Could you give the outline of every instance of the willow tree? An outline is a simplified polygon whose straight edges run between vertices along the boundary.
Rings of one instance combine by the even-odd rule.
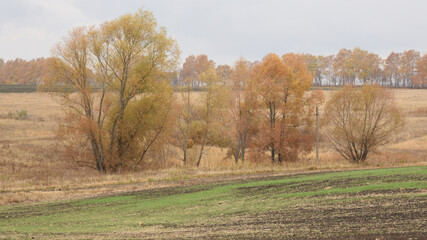
[[[378,86],[365,85],[361,88],[349,87],[345,87],[333,94],[326,104],[323,121],[324,125],[323,129],[324,135],[329,141],[332,146],[341,156],[350,161],[356,163],[361,163],[365,161],[370,153],[391,141],[394,134],[402,128],[404,123],[404,119],[401,111],[393,101],[393,95],[385,89]]]
[[[169,110],[173,95],[173,90],[167,81],[178,60],[179,52],[176,42],[168,36],[165,29],[158,26],[156,21],[151,12],[140,10],[134,14],[124,15],[112,21],[106,22],[98,26],[76,28],[53,49],[53,57],[49,65],[49,74],[45,83],[60,90],[67,117],[63,129],[64,136],[74,140],[69,145],[69,149],[74,149],[73,153],[81,152],[85,149],[92,153],[92,158],[87,154],[76,157],[95,167],[99,172],[116,171],[123,169],[134,169],[142,162],[150,148],[154,145],[167,126]]]

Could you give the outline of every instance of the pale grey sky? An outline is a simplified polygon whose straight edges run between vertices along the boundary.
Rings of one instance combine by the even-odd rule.
[[[97,24],[110,20],[127,13],[132,13],[141,8],[152,11],[160,25],[165,26],[171,36],[177,40],[182,52],[182,61],[190,54],[206,54],[218,64],[231,64],[242,56],[252,61],[262,59],[269,51],[281,54],[292,52],[328,55],[337,53],[341,48],[352,48],[357,46],[385,57],[392,51],[415,49],[427,54],[427,1],[423,0],[261,0],[0,0],[0,58],[10,60],[18,57],[26,59],[49,56],[51,47],[64,36],[73,27],[77,26]]]

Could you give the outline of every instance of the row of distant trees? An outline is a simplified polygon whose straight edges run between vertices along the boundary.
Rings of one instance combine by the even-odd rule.
[[[44,75],[46,71],[46,59],[42,58],[34,59],[29,61],[22,59],[18,58],[14,60],[5,61],[0,58],[0,84],[21,85],[37,85],[41,83],[41,79]]]
[[[302,54],[309,70],[314,76],[313,85],[319,86],[361,85],[365,83],[375,83],[381,86],[392,87],[419,88],[423,88],[427,87],[427,54],[422,57],[419,51],[409,50],[399,53],[392,52],[386,59],[382,59],[379,55],[359,48],[351,49],[341,49],[336,55],[322,56],[316,56],[309,54]],[[0,58],[0,84],[39,84],[46,71],[46,59],[40,58],[28,61],[19,58],[5,62]],[[203,71],[202,67],[208,56],[202,56],[197,57],[193,56],[189,56],[183,66],[182,71],[172,77],[172,84],[175,86],[181,86],[190,73]],[[232,66],[224,65],[219,65],[216,70],[224,82],[230,82],[229,77],[231,73]],[[201,81],[192,83],[201,87]]]
[[[357,48],[351,49],[341,49],[338,54],[327,56],[316,56],[308,54],[299,54],[304,58],[308,69],[313,76],[313,86],[337,86],[350,85],[377,84],[381,86],[390,87],[422,88],[427,87],[427,54],[421,57],[420,51],[410,50],[399,53],[392,52],[386,59],[383,59],[376,54]],[[203,67],[207,61],[207,56],[201,55],[197,57],[193,56],[189,56],[186,60],[180,73],[173,80],[173,84],[178,86],[185,84],[185,80],[193,74],[203,71]],[[224,64],[217,67],[217,72],[220,77],[225,83],[230,82],[229,77],[233,68]],[[202,82],[197,82],[192,83],[196,86],[203,86]]]
[[[314,84],[319,86],[330,85],[361,85],[367,83],[390,87],[425,87],[427,83],[426,74],[425,70],[427,65],[427,55],[421,57],[420,52],[414,50],[410,50],[399,53],[392,52],[386,59],[383,59],[376,54],[357,48],[351,49],[341,49],[338,54],[329,56],[319,56],[305,55],[307,60],[307,65],[310,70],[315,73],[314,78]]]

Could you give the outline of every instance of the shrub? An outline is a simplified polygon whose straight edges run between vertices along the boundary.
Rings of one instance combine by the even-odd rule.
[[[9,111],[9,112],[5,114],[1,114],[0,117],[2,119],[6,119],[23,120],[28,120],[29,118],[29,114],[28,116],[27,110],[20,110],[15,112]]]

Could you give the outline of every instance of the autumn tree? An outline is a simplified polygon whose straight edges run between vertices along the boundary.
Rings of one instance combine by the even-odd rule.
[[[196,136],[192,136],[191,129],[196,119],[197,105],[194,103],[198,101],[194,95],[194,91],[196,87],[200,87],[203,83],[200,77],[201,74],[209,69],[214,68],[215,64],[211,59],[210,61],[206,55],[199,55],[197,56],[191,55],[186,58],[179,75],[180,81],[180,100],[177,107],[180,109],[176,123],[176,129],[174,133],[173,145],[178,147],[181,153],[177,153],[178,158],[181,159],[184,164],[186,164],[188,160],[188,149],[192,147],[197,141]]]
[[[418,87],[423,87],[427,86],[427,54],[425,55],[417,61],[417,65],[416,67],[417,73],[412,79],[413,84]]]
[[[334,85],[334,86],[338,85],[337,78],[334,73],[334,64],[333,66],[334,60],[335,55],[330,55],[328,56],[319,56],[320,73],[320,77],[321,79],[319,81],[321,86],[328,85]]]
[[[384,75],[388,82],[389,87],[390,86],[399,86],[400,81],[400,77],[399,70],[401,63],[401,54],[399,53],[391,52],[384,62]]]
[[[193,92],[191,84],[180,88],[180,100],[177,107],[179,108],[178,112],[178,116],[176,122],[176,128],[174,132],[174,136],[172,144],[178,147],[183,154],[175,153],[182,161],[184,165],[187,163],[188,157],[188,149],[192,147],[193,143],[191,139],[190,133],[190,129],[194,119],[194,114],[195,108],[194,110],[193,96]]]
[[[192,88],[193,87],[201,87],[203,84],[199,77],[201,73],[205,72],[210,68],[215,66],[215,62],[211,60],[209,60],[207,56],[202,54],[195,57],[194,55],[190,55],[186,60],[183,65],[183,67],[180,73],[180,78],[184,85],[188,86],[188,83],[190,83]]]
[[[355,77],[352,70],[351,69],[351,50],[347,49],[341,49],[335,57],[333,63],[335,76],[339,79],[339,85],[345,85],[343,84],[351,85],[349,84],[354,85],[354,81]]]
[[[364,57],[362,66],[358,75],[358,79],[364,84],[368,83],[372,84],[376,83],[382,85],[383,83],[383,71],[381,68],[382,60],[377,54],[373,53],[369,53],[364,56]]]
[[[196,57],[193,55],[191,55],[187,57],[179,74],[180,82],[181,85],[193,87],[193,86],[197,80],[198,72],[196,68]]]
[[[420,58],[420,54],[418,51],[412,50],[407,50],[402,53],[401,58],[401,64],[399,69],[399,73],[401,76],[403,82],[403,86],[406,87],[412,87],[411,79],[415,76],[416,72],[417,63]]]
[[[223,83],[219,77],[218,77],[216,69],[212,66],[203,72],[202,72],[199,77],[206,89],[206,92],[201,96],[200,101],[200,106],[201,119],[203,124],[203,128],[200,140],[200,149],[198,158],[196,166],[199,167],[203,156],[206,144],[208,140],[209,135],[212,130],[213,123],[218,114],[225,104],[225,103],[228,98],[226,89]]]
[[[368,51],[356,47],[351,51],[350,56],[347,63],[347,70],[352,77],[353,81],[352,85],[356,85],[355,80],[357,79],[364,83],[366,82],[369,75],[369,69],[368,62],[366,61],[368,53]]]
[[[235,63],[230,75],[231,89],[231,94],[226,122],[227,134],[230,140],[229,145],[229,155],[233,157],[236,165],[241,158],[242,164],[245,160],[245,154],[248,144],[249,134],[255,123],[255,120],[258,107],[258,98],[257,85],[260,80],[259,73],[259,64],[252,64],[242,58]]]
[[[225,85],[230,82],[229,81],[232,73],[232,68],[228,65],[220,65],[216,67],[216,73],[218,77],[218,81],[224,85]]]
[[[98,27],[82,27],[74,29],[53,51],[54,57],[50,64],[50,77],[45,82],[57,88],[62,88],[61,94],[64,105],[68,108],[64,127],[65,137],[78,140],[69,146],[74,149],[85,146],[92,153],[88,163],[94,165],[99,172],[111,171],[115,172],[124,169],[134,169],[141,163],[166,127],[173,91],[167,80],[177,61],[179,52],[174,40],[168,37],[164,28],[159,28],[151,12],[140,10],[136,13],[124,15],[112,21],[105,23]],[[101,88],[99,92],[95,92],[94,88]]]
[[[387,90],[376,85],[365,85],[360,88],[352,87],[347,86],[333,94],[330,99],[326,104],[323,121],[324,125],[324,135],[329,141],[333,149],[337,151],[341,156],[350,161],[356,163],[361,163],[365,161],[370,153],[391,141],[394,134],[403,127],[404,119],[400,110],[393,101],[393,95]]]
[[[313,141],[312,128],[313,110],[314,104],[312,104],[310,96],[305,95],[312,83],[313,77],[307,69],[303,55],[290,54],[286,54],[281,58],[275,54],[270,54],[265,57],[260,67],[261,81],[259,89],[259,96],[264,113],[262,114],[261,129],[258,136],[254,136],[257,140],[257,147],[261,153],[268,151],[268,155],[272,162],[279,162],[297,160],[299,153],[310,152]]]
[[[321,56],[316,56],[309,54],[305,54],[303,55],[306,61],[306,65],[308,70],[313,76],[313,84],[317,86],[321,86],[322,84],[322,63],[323,57]]]

